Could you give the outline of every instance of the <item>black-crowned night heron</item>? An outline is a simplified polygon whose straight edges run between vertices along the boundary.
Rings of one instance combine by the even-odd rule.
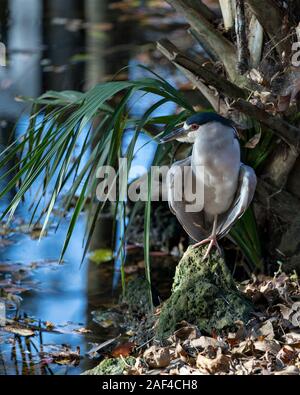
[[[185,230],[191,238],[197,242],[196,247],[210,243],[204,258],[205,260],[214,246],[221,252],[217,239],[223,238],[230,230],[235,223],[240,219],[251,203],[255,191],[257,180],[253,169],[241,163],[240,147],[236,131],[231,121],[215,113],[203,112],[194,115],[187,119],[183,126],[165,137],[160,142],[164,143],[173,140],[193,144],[192,155],[184,160],[174,163],[169,172],[167,184],[170,209],[175,214]],[[177,179],[182,177],[184,168],[190,175],[194,183],[200,183],[204,191],[203,200],[203,206],[197,212],[191,212],[187,209],[191,202],[186,200],[184,191],[182,200],[175,199],[177,195],[176,186],[183,184]],[[196,171],[197,167],[203,169],[201,177]]]

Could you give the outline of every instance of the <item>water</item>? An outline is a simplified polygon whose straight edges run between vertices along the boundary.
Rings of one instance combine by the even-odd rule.
[[[57,264],[69,221],[63,221],[56,234],[54,230],[59,218],[54,218],[47,235],[39,242],[36,238],[38,231],[27,234],[26,225],[30,219],[29,209],[34,193],[33,189],[22,207],[17,210],[12,230],[7,234],[3,234],[0,241],[0,288],[23,298],[19,314],[33,319],[31,325],[38,326],[40,322],[48,323],[49,332],[37,332],[36,336],[28,339],[0,331],[0,374],[78,374],[100,362],[88,358],[86,353],[93,345],[118,336],[120,329],[112,327],[103,328],[93,322],[91,312],[100,308],[107,308],[117,302],[120,288],[119,279],[119,262],[96,265],[87,259],[82,262],[85,215],[81,216],[73,235],[62,266]],[[0,67],[0,144],[5,146],[14,124],[18,124],[16,134],[21,134],[26,128],[28,114],[26,106],[14,100],[16,95],[36,97],[47,89],[84,89],[112,75],[128,63],[132,66],[149,59],[142,58],[134,52],[132,46],[147,44],[157,37],[157,28],[154,39],[151,25],[141,28],[136,24],[126,22],[126,12],[107,10],[113,2],[86,0],[66,1],[52,0],[47,8],[42,8],[42,0],[26,0],[26,10],[22,5],[24,0],[0,0],[0,41],[6,41],[8,54],[8,68]],[[135,167],[129,175],[133,179],[141,174],[139,164],[149,167],[156,148],[155,142],[145,145],[147,138],[144,134],[139,140],[136,148]],[[56,346],[69,345],[74,353],[80,353],[80,359],[76,358],[73,364],[62,365],[51,361],[49,345]],[[98,225],[91,249],[107,247],[111,237],[109,217]],[[163,278],[162,295],[167,296],[165,280],[173,274],[164,256],[157,259],[157,270],[153,277]],[[138,116],[157,99],[153,94],[141,98],[135,97],[131,104],[131,114]],[[170,74],[170,70],[160,66],[155,70],[173,82],[181,81],[178,74]],[[177,109],[171,104],[167,104],[154,116],[172,114]],[[139,78],[142,70],[132,67],[127,78]],[[133,133],[129,130],[125,133],[124,150],[129,143]],[[10,319],[15,316],[17,310],[13,308],[7,312]],[[9,195],[1,203],[2,210],[13,195]],[[140,11],[143,16],[147,2],[141,1]],[[128,264],[140,258],[128,257]],[[108,27],[118,21],[118,29]],[[124,229],[119,226],[118,230],[120,237]],[[16,299],[10,304],[16,308]],[[176,22],[166,19],[166,24]],[[128,49],[128,41],[133,42]],[[162,14],[165,9],[158,9]]]
[[[52,234],[38,242],[25,235],[20,235],[15,238],[16,244],[6,247],[1,256],[4,262],[20,262],[26,268],[36,262],[41,266],[28,272],[28,277],[24,278],[24,283],[34,281],[33,288],[37,288],[23,294],[23,302],[21,306],[21,311],[32,317],[45,321],[52,322],[58,330],[69,329],[73,327],[88,327],[89,306],[87,290],[88,284],[88,270],[89,264],[85,261],[80,269],[80,262],[82,254],[83,218],[79,222],[65,257],[65,262],[62,266],[57,263],[66,229],[64,225],[56,234]],[[72,334],[62,335],[43,333],[43,344],[69,344],[73,348],[80,347],[82,356],[88,351],[88,337],[83,339],[84,335]],[[21,352],[17,353],[15,366],[11,366],[10,360],[11,348],[9,343],[2,347],[1,355],[5,362],[6,374],[14,374],[24,368]],[[78,373],[92,365],[85,359],[80,364],[80,368],[68,367],[68,374]],[[97,336],[93,336],[90,341],[101,341],[106,337],[97,327]],[[55,365],[51,368],[54,373],[60,373],[60,367]],[[35,338],[32,340],[40,346],[40,340]],[[41,369],[37,363],[36,370]]]

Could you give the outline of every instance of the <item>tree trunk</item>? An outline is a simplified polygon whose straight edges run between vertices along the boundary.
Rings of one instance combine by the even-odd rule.
[[[158,48],[201,92],[210,103],[213,109],[234,120],[240,128],[245,129],[245,116],[248,124],[262,125],[261,137],[256,149],[261,149],[266,133],[272,132],[274,148],[256,170],[259,180],[255,201],[256,213],[266,213],[263,217],[257,218],[261,230],[264,234],[265,256],[266,262],[280,260],[289,268],[300,270],[300,240],[299,233],[300,213],[300,185],[299,181],[300,163],[299,155],[300,149],[300,125],[299,116],[300,68],[296,61],[299,57],[293,52],[299,31],[300,15],[300,0],[236,0],[220,1],[225,27],[221,27],[213,13],[201,1],[193,2],[186,0],[167,0],[187,21],[191,26],[191,30],[201,45],[216,57],[217,64],[208,58],[202,62],[192,58],[166,39],[158,42]]]

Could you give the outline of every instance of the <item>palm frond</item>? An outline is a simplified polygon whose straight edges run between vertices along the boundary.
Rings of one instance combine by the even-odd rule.
[[[135,81],[114,81],[98,85],[85,93],[72,91],[56,92],[51,91],[34,100],[32,113],[27,131],[0,154],[0,167],[4,167],[8,162],[18,157],[18,162],[5,172],[0,179],[9,179],[6,186],[0,191],[0,198],[18,186],[17,192],[2,214],[2,220],[6,215],[10,219],[28,192],[37,181],[41,186],[35,194],[32,209],[32,222],[43,218],[43,225],[41,235],[45,232],[56,204],[61,200],[64,217],[75,202],[61,254],[61,260],[67,249],[80,213],[86,210],[87,214],[84,256],[87,252],[99,217],[108,201],[97,201],[96,192],[98,184],[97,171],[100,166],[110,165],[117,169],[116,180],[119,175],[118,162],[120,158],[126,157],[129,171],[133,160],[136,143],[140,133],[145,133],[153,139],[160,137],[161,133],[156,135],[149,131],[149,126],[158,125],[167,133],[184,120],[194,111],[184,95],[156,74],[153,78],[145,78]],[[248,214],[237,226],[235,239],[250,260],[257,263],[260,255],[259,242],[252,217]],[[137,92],[157,95],[157,102],[149,106],[141,117],[136,118],[129,113],[129,102]],[[145,204],[145,253],[146,275],[150,284],[150,259],[151,199]],[[174,115],[153,116],[154,112],[168,102],[175,103],[180,111]],[[171,145],[157,149],[153,164],[158,165],[165,163],[166,156],[171,148]],[[128,128],[135,131],[126,153],[121,152],[124,133]],[[269,141],[266,137],[263,150],[256,156],[257,166],[264,160]],[[75,149],[83,135],[84,139],[79,152],[74,158]],[[118,195],[115,207],[117,213],[120,201]],[[126,239],[127,229],[122,237],[122,243]],[[150,177],[148,194],[151,193],[151,177]],[[117,257],[122,252],[118,250]],[[133,221],[129,221],[128,228]]]

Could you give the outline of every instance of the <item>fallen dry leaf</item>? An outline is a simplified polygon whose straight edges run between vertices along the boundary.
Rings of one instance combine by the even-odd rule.
[[[241,342],[241,341],[245,339],[246,333],[246,332],[243,325],[242,324],[239,328],[237,333],[228,333],[228,335],[226,339],[227,344],[231,347],[229,348],[237,347]]]
[[[254,349],[258,351],[264,352],[268,352],[274,355],[276,355],[279,351],[281,347],[279,343],[275,341],[265,340],[260,340],[255,342],[254,343]]]
[[[77,328],[79,329],[75,329],[74,332],[82,334],[92,333],[93,332],[89,329],[85,328]]]
[[[51,330],[55,328],[55,326],[52,322],[48,321],[45,323],[46,328],[49,330]]]
[[[265,339],[270,340],[274,339],[275,336],[273,326],[271,321],[269,320],[268,320],[258,329],[257,334],[259,337],[263,337]]]
[[[249,78],[250,76],[251,80],[261,85],[263,85],[265,81],[263,76],[257,69],[253,68],[254,69],[251,69],[249,73]]]
[[[275,307],[279,307],[281,314],[284,319],[288,320],[293,310],[289,307],[285,305],[281,304],[279,304]]]
[[[218,372],[223,372],[227,373],[229,371],[230,365],[230,359],[228,356],[221,354],[215,358],[213,359],[208,358],[200,354],[199,354],[197,358],[196,365],[198,368],[211,374],[214,374]]]
[[[180,358],[183,362],[187,362],[188,360],[188,354],[179,343],[178,343],[175,350],[175,356],[176,358]]]
[[[152,368],[156,369],[159,368],[163,368],[167,367],[170,363],[171,359],[169,348],[162,348],[155,346],[151,347],[145,351],[143,356],[145,361],[151,369]]]
[[[11,326],[8,326],[4,327],[5,332],[6,331],[22,337],[28,337],[35,336],[35,332],[33,330],[24,328],[17,327]]]
[[[174,334],[178,339],[183,340],[192,340],[196,339],[201,335],[198,328],[195,326],[188,323],[184,321],[182,321],[179,325],[181,326]]]
[[[192,340],[190,345],[196,348],[202,348],[204,349],[210,346],[216,348],[224,346],[224,343],[219,342],[218,340],[210,337],[201,336],[200,338]]]
[[[257,146],[261,139],[261,133],[259,133],[255,135],[245,144],[245,148],[252,149],[253,149]]]
[[[281,348],[281,349],[278,353],[276,358],[280,361],[285,365],[289,365],[294,362],[297,357],[297,353],[298,354],[295,349],[290,346],[286,345]]]
[[[298,376],[300,374],[300,370],[296,367],[294,366],[290,366],[285,369],[274,373],[274,375],[296,375]]]
[[[125,357],[130,356],[135,346],[135,343],[131,342],[127,342],[119,345],[111,352],[112,356],[117,358],[121,356]]]
[[[40,354],[44,360],[49,360],[53,362],[54,363],[61,365],[78,365],[80,361],[80,349],[78,346],[74,352],[70,347],[63,345],[62,346],[56,345],[45,345],[43,350]]]
[[[283,336],[285,340],[288,344],[299,343],[300,343],[300,333],[296,331],[292,331]]]
[[[254,348],[254,345],[252,340],[246,339],[248,340],[242,341],[239,345],[239,346],[233,348],[231,351],[233,354],[242,355],[252,353]]]

